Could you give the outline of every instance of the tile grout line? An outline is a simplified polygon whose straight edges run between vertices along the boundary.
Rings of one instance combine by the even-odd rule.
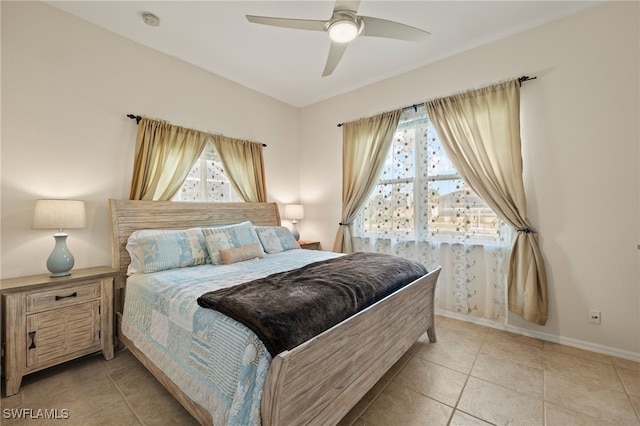
[[[543,384],[542,395],[543,417],[543,425],[547,426],[547,415],[546,392],[546,388],[547,388],[546,384],[547,368],[546,369],[547,361],[547,353],[546,346],[543,342],[542,351],[542,358],[543,356],[542,363],[543,361],[542,368],[542,374]]]
[[[553,354],[577,358],[582,361],[586,361],[609,366],[613,368],[616,377],[619,383],[622,387],[622,392],[613,389],[612,392],[619,393],[623,393],[636,417],[637,422],[636,424],[640,426],[640,411],[636,410],[631,400],[631,396],[628,392],[623,380],[619,372],[620,368],[624,369],[624,367],[620,367],[615,364],[612,356],[607,356],[607,363],[598,359],[593,359],[581,354],[569,353],[555,350],[551,347],[547,347],[545,343],[543,355],[546,362],[548,355]],[[563,404],[560,404],[555,401],[547,401],[546,390],[547,386],[547,372],[546,363],[545,361],[543,372],[544,381],[543,398],[545,417],[545,423],[546,425],[547,402],[552,405],[556,405],[562,408],[572,411],[576,411],[575,407],[570,407]],[[596,421],[605,421],[606,419],[598,415],[590,413],[582,413],[585,415]],[[557,373],[561,376],[567,378],[572,378],[572,375],[568,375],[561,373]]]
[[[640,410],[635,407],[632,400],[631,401],[631,396],[627,389],[625,383],[622,379],[619,372],[619,368],[623,368],[624,367],[619,367],[615,365],[616,364],[612,362],[613,367],[617,377],[621,384],[627,398],[627,399],[631,406],[635,414],[639,424],[640,424]]]
[[[450,425],[456,412],[456,411],[460,411],[470,416],[478,419],[482,421],[488,423],[492,423],[488,421],[477,417],[465,412],[458,409],[458,405],[461,399],[465,389],[471,376],[471,373],[481,353],[482,348],[485,343],[488,334],[488,330],[485,330],[485,334],[483,340],[479,346],[478,351],[468,372],[466,376],[465,382],[462,387],[459,395],[454,405],[453,410],[449,419],[446,425]]]
[[[122,398],[124,402],[131,411],[137,420],[139,421],[140,425],[144,426],[145,422],[141,419],[135,409],[133,408],[128,400],[118,385],[112,377],[111,374],[114,372],[123,370],[127,368],[132,368],[130,367],[124,367],[116,370],[112,372],[107,373],[107,376],[109,379],[113,384]]]
[[[353,425],[356,422],[360,419],[362,419],[362,416],[368,409],[380,396],[393,380],[408,363],[415,356],[415,352],[409,356],[409,357],[404,363],[380,390],[377,394],[364,408],[358,416],[349,426]],[[426,335],[426,331],[425,333],[424,335]]]

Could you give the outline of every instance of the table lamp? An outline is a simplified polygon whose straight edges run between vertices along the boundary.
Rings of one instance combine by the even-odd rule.
[[[57,233],[53,235],[55,239],[55,246],[47,261],[47,268],[51,273],[51,277],[59,277],[69,275],[74,265],[74,258],[68,249],[66,244],[67,234],[63,232],[63,229],[83,228],[86,227],[86,218],[85,205],[84,201],[72,200],[48,199],[41,199],[36,201],[32,229],[58,229]]]
[[[292,229],[291,231],[297,242],[300,237],[297,227],[298,220],[304,219],[304,209],[303,205],[295,204],[285,205],[285,219],[292,219]]]

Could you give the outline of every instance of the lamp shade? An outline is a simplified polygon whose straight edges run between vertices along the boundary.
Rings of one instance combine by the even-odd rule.
[[[34,229],[65,229],[82,228],[86,227],[86,214],[84,201],[76,200],[41,199],[36,201],[32,227]]]
[[[289,219],[296,220],[304,219],[304,209],[303,205],[295,204],[285,205],[285,219]]]

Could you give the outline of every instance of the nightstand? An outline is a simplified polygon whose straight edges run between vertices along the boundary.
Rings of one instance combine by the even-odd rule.
[[[23,376],[93,352],[102,351],[104,357],[108,360],[114,357],[113,314],[113,281],[118,271],[107,266],[72,270],[69,276],[53,278],[48,274],[0,280],[0,293],[2,297],[3,319],[4,368],[6,380],[6,395],[10,396],[19,392]]]
[[[302,249],[313,250],[319,250],[320,248],[320,243],[317,241],[311,241],[299,240],[298,243]]]

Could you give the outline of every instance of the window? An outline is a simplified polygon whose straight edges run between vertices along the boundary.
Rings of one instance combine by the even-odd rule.
[[[231,185],[225,173],[220,159],[212,143],[208,142],[200,157],[190,171],[182,186],[173,199],[173,201],[232,202],[240,201],[240,199]]]
[[[489,243],[499,238],[500,221],[495,214],[462,180],[452,164],[448,159],[423,105],[414,109],[408,109],[403,112],[393,138],[393,142],[377,185],[354,225],[355,237],[369,237],[423,241]]]

